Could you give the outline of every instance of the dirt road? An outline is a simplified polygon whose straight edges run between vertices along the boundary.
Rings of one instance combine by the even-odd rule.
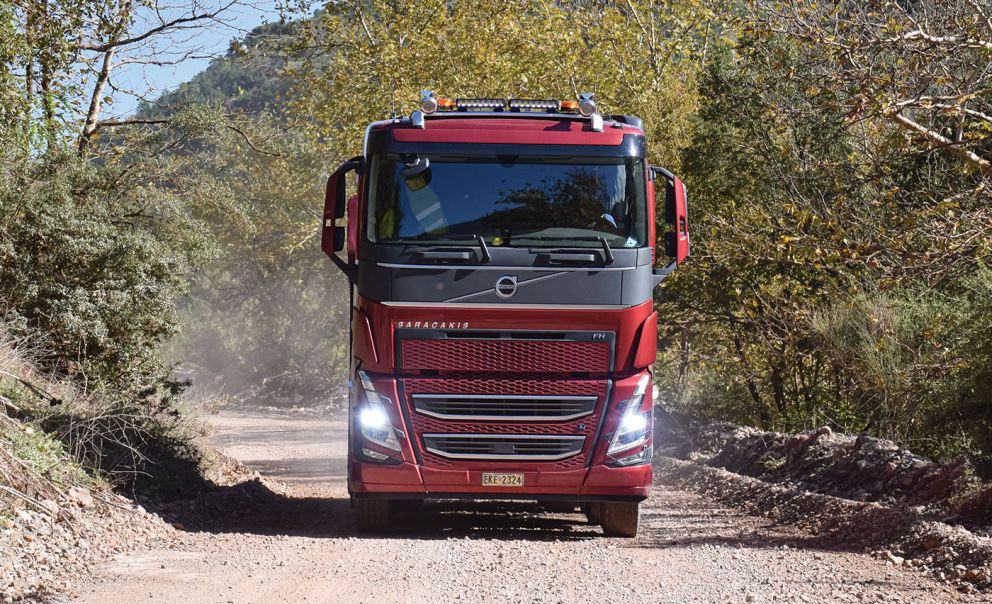
[[[124,554],[101,568],[74,602],[162,602],[199,603],[495,601],[552,602],[984,602],[979,596],[965,596],[935,581],[836,544],[710,503],[691,493],[657,489],[645,506],[640,537],[634,540],[605,538],[579,514],[551,514],[517,504],[430,504],[406,517],[403,530],[386,537],[361,537],[352,530],[344,476],[345,445],[343,423],[309,418],[223,414],[213,416],[216,446],[285,485],[284,494],[253,498],[251,491],[235,499],[237,507],[219,502],[217,514],[201,526],[188,526],[170,548]]]

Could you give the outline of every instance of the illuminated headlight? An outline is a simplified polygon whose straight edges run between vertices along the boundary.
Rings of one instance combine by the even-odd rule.
[[[579,113],[583,116],[588,117],[592,115],[596,112],[596,106],[595,95],[592,93],[580,93],[578,100],[578,107]]]
[[[632,413],[629,411],[622,417],[620,429],[622,433],[642,433],[647,429],[648,421],[644,414],[640,413]]]
[[[371,430],[380,430],[384,428],[388,422],[388,418],[379,406],[366,406],[360,410],[360,420],[362,427]]]
[[[397,452],[402,451],[395,430],[391,424],[386,409],[386,405],[390,404],[389,399],[383,396],[376,391],[370,377],[363,371],[359,371],[358,376],[363,390],[364,398],[357,409],[359,426],[362,436],[371,442]]]
[[[633,394],[627,402],[607,452],[610,456],[642,445],[648,440],[652,418],[650,410],[642,411],[641,406],[650,381],[650,375],[645,374],[639,381]]]

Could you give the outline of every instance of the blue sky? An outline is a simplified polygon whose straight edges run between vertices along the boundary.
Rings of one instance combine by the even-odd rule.
[[[178,85],[191,79],[208,65],[212,56],[222,56],[229,46],[231,39],[241,37],[259,24],[280,20],[275,0],[249,0],[250,3],[234,6],[224,13],[223,23],[197,29],[193,35],[173,40],[173,44],[143,49],[145,55],[158,59],[162,59],[195,50],[196,56],[173,65],[130,64],[114,69],[111,80],[118,89],[111,92],[113,102],[105,107],[105,117],[122,117],[132,114],[138,106],[139,98],[125,90],[150,98],[154,98],[166,91],[175,89]]]

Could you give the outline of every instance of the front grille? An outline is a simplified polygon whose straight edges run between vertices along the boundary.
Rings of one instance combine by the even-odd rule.
[[[598,396],[544,396],[522,395],[459,395],[437,394],[411,394],[414,407],[418,412],[437,418],[458,420],[561,421],[587,416],[593,413]]]
[[[406,339],[400,344],[402,369],[415,371],[432,370],[459,372],[502,373],[552,373],[565,374],[578,372],[593,373],[604,373],[610,371],[612,342],[603,341],[538,341],[503,339]]]
[[[424,447],[429,452],[445,458],[470,460],[551,461],[561,460],[579,454],[585,441],[585,436],[514,435],[498,434],[423,434]]]
[[[451,436],[473,435],[563,437],[585,437],[584,443],[577,453],[560,460],[522,460],[518,457],[496,457],[491,459],[532,463],[546,470],[571,470],[585,466],[591,453],[591,448],[608,396],[608,381],[604,379],[551,379],[544,377],[518,375],[496,376],[471,376],[462,374],[446,377],[432,376],[404,377],[400,382],[403,403],[407,407],[411,433],[415,436],[425,467],[444,469],[473,463],[473,458],[450,458],[425,450],[423,435],[440,434]],[[490,395],[501,399],[528,399],[534,401],[547,401],[551,399],[595,399],[592,413],[571,419],[560,417],[545,419],[531,417],[518,419],[502,416],[497,419],[478,419],[462,416],[443,418],[427,414],[421,411],[424,401],[443,401],[452,397],[460,402],[480,399],[485,401]]]

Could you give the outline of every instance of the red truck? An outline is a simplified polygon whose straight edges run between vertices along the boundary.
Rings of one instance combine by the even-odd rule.
[[[424,90],[417,112],[368,125],[362,155],[345,162],[328,178],[321,248],[349,278],[351,298],[348,486],[359,531],[386,531],[401,500],[527,500],[579,506],[607,535],[633,537],[637,532],[640,502],[648,496],[652,478],[653,395],[651,369],[656,357],[657,319],[652,292],[689,254],[686,189],[670,171],[648,165],[642,121],[633,116],[598,114],[593,94],[581,94],[577,100],[501,99],[446,99]],[[664,233],[656,233],[656,203],[663,203]],[[357,175],[357,194],[346,197],[348,173]],[[669,259],[657,264],[656,249]]]

